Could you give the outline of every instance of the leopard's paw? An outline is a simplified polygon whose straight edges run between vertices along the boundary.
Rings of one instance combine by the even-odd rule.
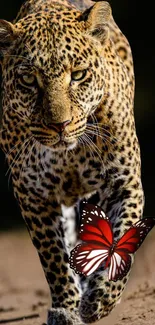
[[[48,314],[47,325],[82,325],[84,324],[80,318],[76,313],[69,311],[63,308],[51,308],[48,312]]]

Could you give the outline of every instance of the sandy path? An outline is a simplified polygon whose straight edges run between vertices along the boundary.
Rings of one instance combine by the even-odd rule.
[[[9,324],[24,325],[42,325],[44,321],[45,323],[47,310],[50,305],[50,300],[48,288],[37,254],[31,243],[29,236],[27,232],[22,231],[17,233],[1,233],[0,236],[0,320],[19,317],[39,313],[39,317],[31,320],[27,320],[11,323]],[[128,285],[120,303],[110,315],[98,323],[98,325],[155,325],[155,231],[153,230],[148,236],[143,244],[137,253],[135,262]]]

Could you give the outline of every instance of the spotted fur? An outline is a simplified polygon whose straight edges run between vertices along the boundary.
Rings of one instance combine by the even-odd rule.
[[[80,201],[86,198],[91,202],[100,205],[112,222],[115,238],[118,239],[131,225],[142,217],[144,197],[141,181],[140,149],[136,134],[133,109],[134,93],[134,76],[131,50],[128,42],[113,20],[110,5],[104,1],[97,2],[91,7],[81,12],[68,1],[36,0],[28,0],[22,7],[14,23],[0,20],[0,46],[3,83],[3,112],[1,136],[1,146],[6,155],[13,182],[14,192],[34,245],[37,250],[50,288],[52,300],[52,308],[49,314],[48,324],[75,324],[92,323],[109,314],[119,300],[130,274],[117,283],[109,282],[107,271],[100,269],[88,278],[79,278],[70,267],[68,261],[70,249],[76,245],[80,220],[79,215]]]

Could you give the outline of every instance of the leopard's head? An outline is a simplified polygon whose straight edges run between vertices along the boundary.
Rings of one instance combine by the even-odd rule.
[[[3,115],[7,114],[13,118],[20,117],[20,121],[16,127],[21,133],[21,127],[28,126],[26,129],[38,142],[55,150],[71,149],[75,147],[83,135],[87,126],[87,122],[101,102],[105,92],[105,69],[103,49],[108,39],[108,24],[111,14],[111,10],[108,2],[98,2],[89,9],[82,13],[72,8],[63,7],[59,5],[52,6],[49,10],[41,11],[31,14],[20,20],[15,24],[0,20],[0,47],[2,55],[1,59],[3,79]]]

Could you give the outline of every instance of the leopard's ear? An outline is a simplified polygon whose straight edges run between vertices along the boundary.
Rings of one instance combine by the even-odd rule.
[[[108,27],[108,23],[111,17],[111,8],[109,3],[105,1],[100,1],[96,3],[92,6],[92,7],[88,9],[81,15],[80,20],[83,21],[81,20],[85,21],[87,33],[93,37],[97,39],[98,39],[103,45],[108,36],[108,32],[109,28]]]
[[[4,20],[0,20],[0,62],[3,55],[18,37],[19,35],[19,30],[13,24],[9,22]]]

